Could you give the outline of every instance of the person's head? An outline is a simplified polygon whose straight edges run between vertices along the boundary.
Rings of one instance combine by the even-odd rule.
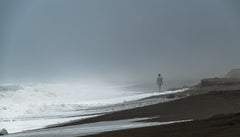
[[[160,77],[161,75],[162,74],[157,75]]]

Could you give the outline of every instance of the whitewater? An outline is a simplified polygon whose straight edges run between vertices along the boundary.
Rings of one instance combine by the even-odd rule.
[[[150,97],[168,94],[185,91],[186,89],[181,90],[169,91],[165,91],[160,93],[153,90],[146,92],[138,90],[133,90],[130,88],[125,88],[130,86],[128,85],[117,85],[105,83],[94,83],[94,85],[86,83],[76,84],[54,84],[39,83],[35,84],[8,84],[0,85],[0,129],[6,128],[9,133],[13,133],[20,132],[27,130],[42,128],[47,126],[57,124],[74,120],[92,117],[105,114],[104,113],[132,108],[167,101],[166,99],[162,99],[148,102],[146,101],[140,105],[134,104],[134,101],[139,100]],[[129,104],[127,105],[118,105],[120,104]]]

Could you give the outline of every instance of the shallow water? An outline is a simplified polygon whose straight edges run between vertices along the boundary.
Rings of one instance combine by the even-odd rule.
[[[175,121],[165,122],[136,122],[134,121],[146,120],[150,118],[135,118],[133,119],[121,120],[113,121],[99,122],[87,124],[78,125],[74,126],[61,127],[57,128],[44,129],[32,131],[24,132],[16,134],[9,135],[9,137],[54,137],[52,136],[61,137],[68,137],[81,136],[95,134],[110,131],[118,130],[135,128],[142,127],[154,126],[159,125],[170,124],[180,122],[190,121],[188,120]]]

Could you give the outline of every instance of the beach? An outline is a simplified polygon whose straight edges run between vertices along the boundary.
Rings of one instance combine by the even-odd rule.
[[[74,123],[69,124],[78,124],[92,122],[112,120],[126,119],[144,117],[157,117],[144,121],[147,122],[161,122],[181,120],[193,120],[188,122],[176,123],[167,125],[163,125],[148,127],[115,131],[95,135],[91,135],[88,137],[124,137],[122,136],[131,137],[146,137],[153,136],[151,137],[166,136],[231,136],[240,136],[239,128],[240,130],[240,114],[237,112],[240,112],[240,91],[236,85],[225,86],[223,84],[216,87],[202,87],[194,91],[197,92],[203,92],[196,95],[191,96],[181,99],[169,102],[152,105],[134,109],[117,112],[111,114],[105,115],[99,117],[88,119]],[[212,91],[212,89],[216,89],[216,91]],[[222,88],[219,90],[219,86]]]
[[[240,84],[234,80],[234,82],[228,79],[211,79],[209,80],[202,80],[200,84],[184,89],[179,89],[172,91],[166,91],[161,94],[160,93],[155,95],[128,102],[108,106],[96,109],[94,113],[90,114],[95,116],[82,119],[78,119],[78,115],[74,115],[69,118],[76,117],[74,120],[69,121],[47,126],[47,127],[39,129],[21,132],[9,135],[13,137],[32,137],[36,136],[41,137],[50,137],[54,135],[61,137],[67,136],[72,137],[78,136],[107,137],[118,137],[127,136],[131,137],[168,136],[234,136],[239,135],[240,124],[239,122],[240,118],[239,114],[240,110]],[[98,110],[109,110],[107,111],[102,111],[102,114],[97,114]]]
[[[85,137],[194,137],[198,136],[205,137],[235,137],[240,136],[240,131],[239,133],[240,125],[240,113],[234,113],[236,114],[221,115],[217,115],[210,118],[209,119],[186,122],[172,124],[160,126],[156,126],[140,128],[131,129],[116,131],[108,132],[100,134],[87,136]]]
[[[240,46],[240,1],[232,0],[100,0],[0,0],[0,126],[0,136],[13,137],[170,137],[240,137]]]

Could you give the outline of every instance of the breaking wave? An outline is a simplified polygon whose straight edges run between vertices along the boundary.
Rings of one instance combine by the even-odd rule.
[[[99,84],[90,85],[86,84],[49,84],[31,84],[9,85],[0,85],[0,121],[5,120],[23,119],[24,118],[39,117],[52,115],[56,115],[63,112],[76,111],[87,109],[92,107],[96,107],[125,102],[163,94],[168,94],[175,91],[168,91],[160,93],[143,93],[139,94],[139,92],[126,90],[126,88],[121,88],[125,86],[116,86],[108,84],[103,83]]]

